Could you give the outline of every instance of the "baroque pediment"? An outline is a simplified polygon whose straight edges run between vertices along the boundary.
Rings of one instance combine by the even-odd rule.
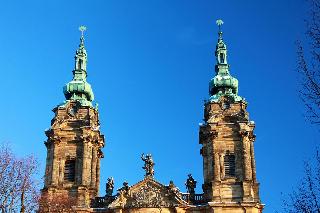
[[[117,208],[150,208],[169,207],[184,206],[189,205],[183,200],[182,200],[180,191],[175,187],[166,186],[154,180],[153,178],[148,177],[143,180],[132,186],[126,191],[122,190],[119,194],[116,200],[113,201],[108,207],[112,209]]]

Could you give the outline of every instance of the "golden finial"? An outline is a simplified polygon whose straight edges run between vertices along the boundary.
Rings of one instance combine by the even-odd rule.
[[[216,22],[217,25],[220,26],[224,24],[224,22],[220,19],[219,18]]]
[[[218,24],[219,29],[218,36],[219,34],[219,39],[222,39],[222,33],[221,26],[225,23],[220,19],[219,18],[216,22],[217,26]]]
[[[219,19],[216,21],[216,25],[217,24],[219,28],[219,32],[221,32],[221,26],[225,23],[220,19]]]
[[[81,31],[81,34],[82,38],[84,34],[84,30],[85,32],[87,28],[85,27],[87,26],[83,26],[83,25],[79,27],[79,31]]]

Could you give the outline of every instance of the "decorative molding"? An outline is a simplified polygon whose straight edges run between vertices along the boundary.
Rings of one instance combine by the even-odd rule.
[[[155,181],[152,178],[148,177],[140,182],[130,187],[129,193],[120,192],[118,198],[108,206],[112,209],[115,208],[165,208],[174,207],[178,205],[186,205],[186,203],[182,200],[180,191],[176,188],[172,182],[167,187]]]

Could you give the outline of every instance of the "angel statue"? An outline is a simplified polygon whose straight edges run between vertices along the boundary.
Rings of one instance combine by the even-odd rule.
[[[154,167],[155,163],[153,161],[151,154],[147,154],[145,157],[144,152],[141,156],[141,158],[144,162],[144,167],[142,167],[145,171],[146,172],[145,177],[153,177],[154,175]]]

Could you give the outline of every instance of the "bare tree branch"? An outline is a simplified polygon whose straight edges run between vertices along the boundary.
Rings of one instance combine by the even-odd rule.
[[[308,15],[309,16],[305,21],[307,27],[306,34],[307,39],[308,43],[304,45],[301,41],[297,41],[297,70],[300,75],[300,86],[299,93],[302,100],[306,108],[306,117],[311,123],[316,125],[320,124],[320,0],[308,0],[310,8]]]
[[[36,182],[33,176],[37,171],[37,163],[34,157],[30,156],[25,158],[17,158],[12,152],[8,146],[4,145],[0,145],[0,208],[1,212],[32,212],[37,209],[38,201],[37,180]]]
[[[76,213],[76,211],[74,208],[76,205],[77,204],[76,199],[75,197],[70,196],[67,194],[54,195],[48,196],[48,193],[43,193],[39,201],[39,206],[40,208],[39,213],[57,212],[70,213]]]

